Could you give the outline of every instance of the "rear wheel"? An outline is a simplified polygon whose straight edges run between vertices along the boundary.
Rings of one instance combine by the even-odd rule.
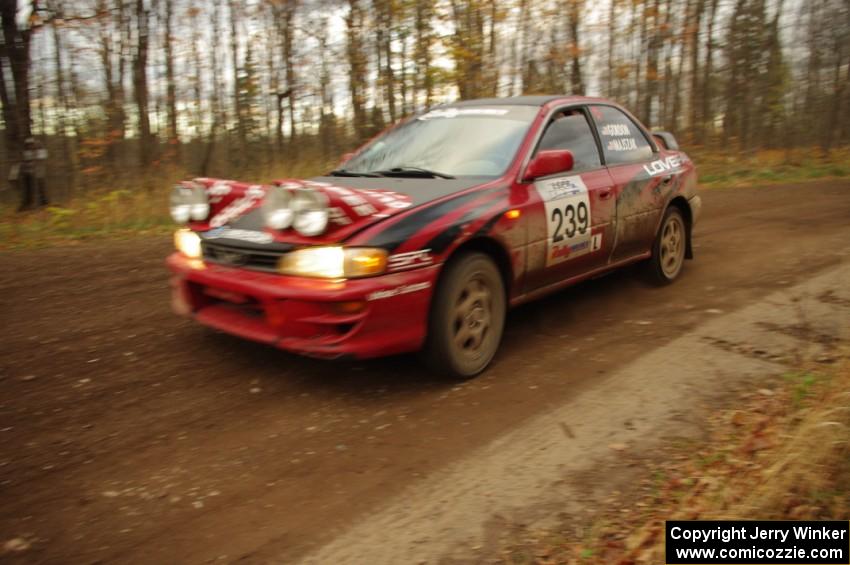
[[[435,294],[430,317],[428,338],[423,352],[426,363],[439,373],[461,379],[474,377],[486,368],[496,353],[502,336],[506,309],[504,285],[499,271],[494,263],[487,255],[480,253],[471,253],[459,257],[450,263]]]
[[[648,274],[657,284],[670,284],[680,275],[684,262],[688,236],[684,219],[680,210],[674,206],[670,206],[665,213],[659,231],[653,244],[652,255],[647,265]]]

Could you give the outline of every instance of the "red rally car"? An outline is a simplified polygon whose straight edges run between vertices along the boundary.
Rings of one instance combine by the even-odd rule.
[[[167,259],[172,277],[174,309],[208,326],[304,355],[327,358],[349,357],[364,358],[421,350],[425,361],[443,373],[466,379],[483,371],[497,352],[508,308],[624,265],[642,260],[655,280],[667,284],[679,276],[685,258],[692,258],[691,233],[700,211],[695,166],[669,133],[651,133],[621,106],[603,99],[572,96],[528,96],[512,98],[474,100],[439,106],[404,121],[375,138],[325,176],[307,180],[281,179],[268,186],[205,178],[179,184],[171,194],[171,215],[186,226],[175,233],[176,252]]]

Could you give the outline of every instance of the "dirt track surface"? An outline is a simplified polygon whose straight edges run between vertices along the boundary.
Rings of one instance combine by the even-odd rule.
[[[609,375],[723,313],[734,312],[776,290],[792,286],[846,261],[850,230],[850,181],[834,181],[803,185],[704,192],[704,216],[696,231],[696,260],[687,264],[683,278],[670,288],[651,288],[628,270],[564,291],[511,312],[500,355],[485,376],[464,385],[449,384],[424,372],[413,357],[398,357],[366,363],[330,363],[308,360],[206,330],[171,314],[163,259],[170,249],[168,240],[105,243],[1,255],[0,314],[5,338],[0,346],[0,543],[16,538],[30,547],[0,556],[30,562],[208,562],[213,561],[288,562],[308,554],[412,486],[536,416],[604,386]]]

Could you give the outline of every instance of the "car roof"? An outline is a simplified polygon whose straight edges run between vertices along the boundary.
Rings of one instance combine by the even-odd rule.
[[[491,105],[514,105],[537,106],[541,107],[555,101],[568,102],[597,101],[605,101],[599,98],[571,95],[529,95],[527,96],[519,96],[499,98],[482,98],[478,99],[462,100],[447,104],[443,107],[461,107]]]

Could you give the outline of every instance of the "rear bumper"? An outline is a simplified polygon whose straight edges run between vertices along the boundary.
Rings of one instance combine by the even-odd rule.
[[[202,324],[251,340],[268,344],[300,354],[324,358],[351,357],[368,358],[418,350],[423,344],[427,329],[428,308],[438,271],[438,266],[358,280],[332,281],[294,277],[221,266],[187,258],[175,252],[166,261],[172,273],[172,306],[177,313],[190,315]]]

